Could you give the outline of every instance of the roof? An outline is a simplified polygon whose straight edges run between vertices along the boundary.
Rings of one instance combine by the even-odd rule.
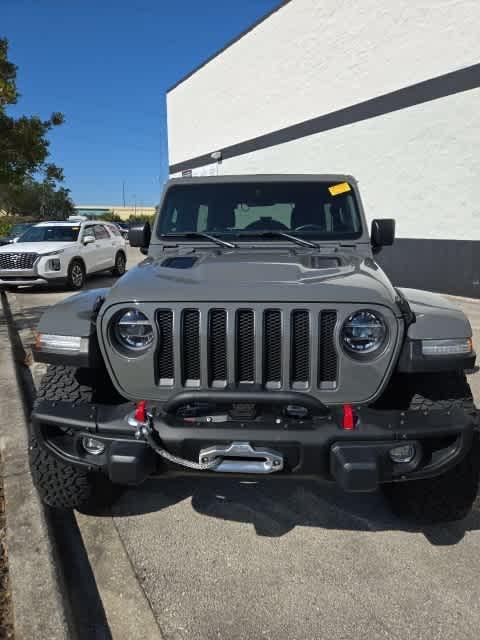
[[[43,221],[35,224],[35,226],[53,226],[51,225],[60,226],[77,226],[85,222],[89,222],[90,221],[78,220],[72,220],[68,221],[64,220],[62,221],[58,221],[52,220],[54,221]]]
[[[225,51],[264,21],[292,0],[283,0],[275,7],[266,14],[260,18],[234,38],[226,43],[224,46],[205,60],[167,89],[167,94],[184,82],[206,65]]]

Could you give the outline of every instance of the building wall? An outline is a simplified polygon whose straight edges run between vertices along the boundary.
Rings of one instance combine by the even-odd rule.
[[[399,242],[393,249],[385,250],[380,259],[398,283],[480,297],[480,203],[476,188],[480,166],[480,2],[476,0],[398,0],[394,3],[377,0],[292,0],[167,94],[170,165],[174,176],[190,168],[193,173],[290,173],[344,172],[354,174],[359,181],[368,217],[396,217]],[[211,164],[210,152],[222,150],[223,160],[219,165]]]

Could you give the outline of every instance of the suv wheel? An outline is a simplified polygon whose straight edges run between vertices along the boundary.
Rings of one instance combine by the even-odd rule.
[[[386,484],[381,488],[391,506],[393,512],[402,517],[412,518],[418,522],[431,523],[447,522],[462,519],[468,515],[476,498],[479,484],[480,466],[480,446],[478,437],[476,434],[472,447],[468,454],[457,466],[440,476],[429,479]],[[474,405],[470,388],[463,374],[432,374],[413,377],[415,381],[415,392],[411,396],[409,409],[414,412],[435,409],[447,411],[453,408],[462,408],[469,413],[473,413]]]
[[[30,438],[29,459],[32,478],[43,502],[54,508],[63,509],[79,509],[88,511],[112,503],[118,495],[119,487],[113,485],[107,477],[100,472],[86,470],[82,468],[64,463],[43,446],[41,441],[33,433]],[[39,387],[36,403],[43,399],[62,401],[78,404],[90,404],[95,401],[94,390],[96,383],[105,391],[106,386],[99,380],[90,382],[92,386],[84,385],[78,370],[71,367],[59,366],[50,366]],[[91,380],[92,376],[88,374],[88,379]]]
[[[78,260],[73,260],[70,264],[68,269],[67,282],[70,289],[76,290],[80,289],[84,286],[86,278],[85,269],[82,263]]]
[[[122,252],[118,252],[115,259],[115,265],[112,271],[112,275],[116,277],[121,277],[125,273],[126,269],[126,255]]]

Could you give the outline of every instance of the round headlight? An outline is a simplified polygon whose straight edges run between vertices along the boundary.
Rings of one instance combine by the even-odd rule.
[[[113,322],[113,332],[116,342],[124,349],[140,352],[149,348],[153,342],[154,338],[153,328],[147,316],[137,309],[129,309],[117,315]]]
[[[384,345],[387,334],[387,328],[383,320],[380,315],[368,310],[360,310],[349,316],[344,323],[342,329],[341,338],[344,348],[351,354],[359,356],[366,355],[370,355],[377,351]]]

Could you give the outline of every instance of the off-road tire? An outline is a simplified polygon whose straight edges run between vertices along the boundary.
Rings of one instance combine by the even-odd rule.
[[[74,509],[90,511],[112,503],[118,495],[118,490],[103,473],[91,471],[72,465],[67,464],[60,460],[44,447],[33,432],[30,437],[29,458],[31,472],[34,483],[43,501],[49,506],[60,509]],[[60,366],[50,366],[42,381],[38,390],[36,404],[42,399],[81,404],[88,404],[95,400],[95,382],[90,386],[82,382],[82,370],[77,370],[72,367]]]
[[[78,290],[82,289],[85,283],[86,279],[86,273],[84,264],[80,260],[74,259],[69,265],[67,275],[67,284],[70,290]]]
[[[120,251],[116,254],[115,261],[115,265],[111,272],[114,277],[120,277],[125,274],[126,268],[126,256],[124,252]]]
[[[476,498],[479,484],[480,458],[479,436],[475,435],[472,447],[467,455],[458,465],[441,475],[430,479],[401,482],[383,485],[382,489],[393,511],[397,515],[424,523],[436,523],[460,520],[467,516]],[[470,388],[463,373],[416,375],[416,390],[410,397],[410,411],[450,410],[462,408],[471,415],[475,408]]]

